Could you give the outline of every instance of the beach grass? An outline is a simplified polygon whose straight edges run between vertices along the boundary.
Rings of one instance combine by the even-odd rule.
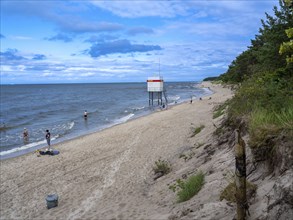
[[[213,119],[215,119],[223,115],[225,112],[226,107],[229,105],[229,100],[227,100],[227,101],[220,105],[216,108],[213,114]]]
[[[230,202],[236,203],[236,196],[235,198],[236,190],[236,183],[234,178],[233,182],[230,182],[222,191],[220,195],[220,201],[222,201],[224,199]],[[254,184],[246,180],[246,186],[247,196],[249,200],[255,193],[257,189],[257,186]]]
[[[252,146],[256,146],[264,140],[267,136],[272,135],[276,135],[285,130],[288,131],[293,131],[293,107],[289,108],[283,109],[280,112],[270,111],[266,109],[262,109],[260,108],[252,112],[250,116],[249,131],[250,137],[250,142]]]
[[[155,174],[162,173],[162,175],[164,175],[168,174],[171,170],[171,166],[169,162],[165,160],[159,159],[156,161],[155,162],[155,167],[154,165],[153,170]]]
[[[181,189],[177,194],[178,198],[177,202],[183,202],[188,200],[198,193],[202,187],[204,183],[204,175],[201,171],[196,175],[191,176],[185,181],[187,182],[182,182],[178,185]]]
[[[204,125],[200,125],[199,127],[194,128],[193,132],[192,133],[191,137],[193,137],[202,131],[205,127]]]

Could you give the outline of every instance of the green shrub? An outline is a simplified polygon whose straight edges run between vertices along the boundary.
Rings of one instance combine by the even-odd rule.
[[[220,201],[222,201],[224,199],[230,202],[236,203],[236,199],[235,197],[236,191],[236,187],[235,178],[234,181],[229,183],[227,187],[221,192],[220,197]],[[248,181],[246,181],[247,200],[248,199],[249,199],[256,193],[257,187],[255,184],[251,183]]]
[[[214,81],[218,80],[218,77],[208,77],[204,79],[202,80],[204,81]]]
[[[191,149],[190,152],[187,154],[180,154],[179,158],[183,158],[185,162],[191,159],[193,159],[191,158],[195,155],[195,151],[194,153]]]
[[[164,175],[168,174],[171,170],[171,167],[169,162],[164,160],[158,159],[160,160],[155,161],[155,167],[154,165],[153,170],[155,174],[160,173],[162,173]]]
[[[192,128],[194,129],[192,133],[191,137],[193,137],[202,131],[203,128],[204,130],[205,126],[204,125],[200,125],[200,126],[196,128]]]
[[[226,107],[229,105],[229,100],[226,101],[226,102],[218,106],[215,110],[213,114],[213,119],[217,118],[224,114],[225,112]]]
[[[251,113],[249,122],[249,126],[250,142],[251,146],[255,146],[258,145],[265,140],[268,136],[272,135],[276,136],[277,135],[282,131],[293,131],[293,105],[292,103],[292,107],[289,107],[278,112],[273,111],[273,112],[266,109],[261,108],[257,109]]]
[[[285,73],[281,71],[277,71],[275,72],[261,72],[252,76],[244,82],[235,94],[234,98],[231,101],[228,111],[229,115],[234,118],[240,116],[246,115],[257,109],[262,108],[272,111],[278,112],[282,109],[290,107],[289,103],[292,103],[292,89],[293,78],[287,79],[282,79],[282,77]]]
[[[181,189],[177,194],[178,198],[177,202],[183,202],[188,200],[198,193],[202,187],[204,183],[204,174],[201,172],[200,172],[196,175],[190,176],[187,180],[186,182],[179,182],[178,184]]]
[[[178,191],[178,189],[182,189],[184,185],[184,181],[180,179],[178,179],[175,181],[177,182],[169,186],[169,190],[170,189],[174,192]]]

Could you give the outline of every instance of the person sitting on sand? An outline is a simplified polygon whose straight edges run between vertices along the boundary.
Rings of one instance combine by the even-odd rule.
[[[46,130],[46,136],[45,136],[48,146],[48,151],[50,151],[50,141],[51,135],[49,131],[50,130]]]

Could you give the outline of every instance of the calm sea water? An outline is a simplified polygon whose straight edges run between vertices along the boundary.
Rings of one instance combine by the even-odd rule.
[[[49,129],[51,133],[51,144],[70,139],[82,135],[94,132],[126,121],[130,119],[151,113],[155,110],[149,107],[147,88],[145,83],[105,83],[101,84],[65,84],[43,85],[1,85],[1,109],[0,116],[1,120],[0,135],[0,153],[1,159],[32,151],[40,148],[46,146],[45,137],[45,130]],[[184,101],[189,100],[191,96],[201,97],[213,93],[207,89],[199,88],[197,83],[193,82],[175,82],[173,83],[165,83],[169,104],[180,103]],[[22,134],[24,127],[29,131],[29,138],[28,142],[24,142]],[[83,114],[86,109],[88,113],[88,119],[84,121]]]

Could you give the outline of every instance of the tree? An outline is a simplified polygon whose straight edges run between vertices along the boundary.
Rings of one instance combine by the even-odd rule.
[[[288,64],[293,63],[293,28],[290,28],[286,30],[286,33],[288,37],[290,40],[290,41],[282,43],[281,47],[280,45],[279,53],[282,54],[287,54],[286,60]]]
[[[260,68],[258,69],[265,71],[274,71],[279,68],[286,66],[286,54],[279,54],[279,48],[282,43],[288,41],[288,38],[285,32],[285,30],[293,26],[293,18],[292,13],[289,8],[284,2],[284,0],[279,1],[280,5],[280,10],[275,6],[273,9],[274,13],[274,17],[266,13],[266,21],[262,20],[262,26],[259,31],[259,35],[256,36],[255,40],[252,40],[252,49],[255,51]]]
[[[266,20],[261,20],[262,26],[259,30],[259,32],[251,42],[251,45],[231,63],[226,73],[222,74],[219,78],[225,82],[234,82],[238,83],[243,81],[245,79],[261,72],[274,72],[280,69],[284,69],[287,66],[286,57],[288,61],[288,56],[292,59],[292,53],[290,50],[293,41],[289,41],[289,36],[284,31],[293,27],[293,16],[292,10],[289,6],[285,4],[285,0],[279,0],[280,5],[279,10],[277,6],[273,7],[274,17],[266,13]],[[284,46],[280,49],[281,44]]]

